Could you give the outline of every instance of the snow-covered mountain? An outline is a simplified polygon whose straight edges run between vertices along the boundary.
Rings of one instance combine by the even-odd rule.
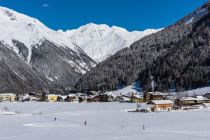
[[[75,87],[81,91],[91,90],[97,91],[101,89],[108,91],[116,90],[120,86],[126,86],[130,85],[136,81],[141,81],[142,86],[144,91],[151,91],[151,81],[150,77],[153,77],[156,82],[156,89],[163,92],[169,91],[172,87],[178,91],[182,91],[188,89],[194,89],[210,85],[209,84],[210,66],[209,59],[210,61],[210,29],[209,31],[210,23],[210,1],[207,1],[205,4],[189,14],[163,30],[154,34],[145,37],[132,44],[129,48],[122,50],[100,64],[81,78]]]
[[[50,29],[43,24],[38,20],[25,15],[3,7],[0,7],[0,53],[4,54],[4,55],[0,56],[0,61],[2,61],[2,65],[8,65],[5,67],[13,73],[13,77],[17,77],[21,81],[24,83],[33,83],[28,81],[34,81],[39,82],[39,78],[40,79],[44,77],[48,80],[54,84],[50,85],[61,85],[65,87],[73,87],[75,82],[80,78],[80,76],[92,68],[96,63],[80,48],[72,43],[64,34]],[[31,73],[35,71],[37,77],[41,77],[34,80],[24,73],[22,67],[17,67],[22,65],[24,65],[25,71],[30,72]],[[4,84],[4,82],[0,82],[0,86]],[[5,55],[6,51],[9,55]],[[17,66],[17,61],[19,65]],[[24,86],[20,86],[24,88]]]
[[[151,29],[141,32],[129,32],[125,29],[114,26],[110,27],[106,25],[97,25],[92,23],[81,27],[79,29],[69,30],[65,32],[52,30],[36,19],[4,7],[0,7],[0,61],[1,69],[0,78],[4,80],[0,80],[0,92],[27,92],[35,90],[37,91],[48,88],[48,84],[50,87],[67,89],[72,88],[81,76],[95,66],[96,66],[96,62],[100,62],[122,49],[129,46],[137,40],[145,36],[158,31]],[[10,88],[12,84],[14,88]]]
[[[6,45],[7,45],[12,48],[15,52],[23,58],[22,54],[19,54],[19,49],[14,42],[14,40],[15,40],[22,43],[27,47],[28,51],[27,60],[28,64],[30,63],[32,52],[33,47],[37,47],[37,45],[41,45],[45,40],[47,40],[58,46],[67,48],[73,50],[78,53],[80,53],[81,49],[77,46],[73,44],[72,43],[72,42],[61,33],[50,29],[38,20],[25,15],[14,11],[4,7],[0,7],[0,29],[1,33],[0,36],[0,40]]]
[[[90,23],[77,29],[71,30],[64,32],[65,35],[77,45],[85,51],[91,58],[97,62],[100,62],[104,60],[108,57],[114,54],[120,50],[129,46],[136,41],[150,34],[155,33],[162,29],[150,29],[140,32],[142,31],[136,31],[130,32],[123,28],[118,27],[114,26],[110,27],[108,25],[104,24],[99,25],[92,23]]]

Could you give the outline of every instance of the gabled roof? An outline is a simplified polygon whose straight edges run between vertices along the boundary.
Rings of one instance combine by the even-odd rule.
[[[67,99],[68,96],[60,96],[63,100]]]
[[[173,101],[169,100],[152,100],[147,103],[148,104],[158,104],[156,105],[163,104],[173,104]]]
[[[197,98],[196,96],[197,100],[208,100],[208,98],[201,96],[197,96]]]

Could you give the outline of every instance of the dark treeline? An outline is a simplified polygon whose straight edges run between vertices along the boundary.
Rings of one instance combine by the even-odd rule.
[[[192,89],[208,85],[210,77],[210,28],[209,30],[210,24],[210,14],[208,14],[202,19],[196,23],[191,34],[190,34],[178,43],[171,43],[172,48],[168,50],[166,54],[158,58],[151,66],[147,68],[144,72],[140,73],[140,78],[144,85],[144,90],[149,90],[150,81],[148,77],[153,76],[155,79],[157,87],[157,91],[158,90],[166,91],[171,88],[176,88],[178,91],[183,90]]]
[[[192,13],[182,19],[173,25],[155,34],[150,35],[132,44],[130,48],[127,48],[119,52],[105,61],[101,63],[95,68],[82,77],[77,83],[76,88],[78,91],[99,90],[113,90],[119,87],[128,85],[140,79],[141,82],[145,90],[149,90],[150,84],[150,75],[154,76],[158,90],[163,91],[170,89],[173,85],[178,90],[198,87],[207,85],[209,72],[208,68],[209,50],[209,17],[208,2],[206,4]]]

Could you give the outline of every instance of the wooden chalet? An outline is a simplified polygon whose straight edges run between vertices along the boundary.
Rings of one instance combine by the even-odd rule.
[[[144,94],[144,100],[148,102],[148,101],[155,100],[163,100],[167,98],[165,97],[169,94],[168,93],[156,92],[148,92]]]
[[[152,100],[148,102],[147,105],[150,105],[151,111],[168,111],[172,110],[173,106],[174,103],[170,100]]]

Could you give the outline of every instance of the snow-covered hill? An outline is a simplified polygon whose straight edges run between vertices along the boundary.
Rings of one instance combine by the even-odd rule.
[[[99,25],[92,23],[90,23],[77,29],[71,30],[64,32],[65,35],[76,44],[86,52],[91,58],[97,62],[100,62],[104,60],[108,57],[114,54],[120,50],[124,48],[128,47],[133,43],[143,37],[161,30],[162,29],[150,29],[140,32],[142,31],[136,31],[130,32],[123,28],[118,27],[114,26],[110,27],[108,25],[104,24]]]
[[[133,94],[136,94],[143,95],[142,88],[140,86],[140,82],[137,82],[133,83],[133,84],[117,90],[113,91],[109,91],[106,93],[111,94],[117,96],[121,95],[125,95],[128,96],[129,94],[129,96]]]

